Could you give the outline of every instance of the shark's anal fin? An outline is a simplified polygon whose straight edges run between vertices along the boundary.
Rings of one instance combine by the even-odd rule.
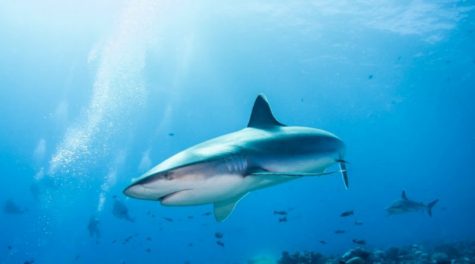
[[[407,202],[408,199],[405,191],[403,190],[401,194],[401,198],[402,200],[406,200]]]
[[[216,202],[214,204],[214,215],[216,220],[220,222],[224,221],[232,212],[239,200],[245,196],[245,194],[224,201]]]
[[[255,101],[252,111],[248,126],[249,127],[257,128],[262,129],[266,129],[279,126],[284,126],[283,124],[276,120],[272,113],[270,106],[267,100],[264,95],[258,95]]]

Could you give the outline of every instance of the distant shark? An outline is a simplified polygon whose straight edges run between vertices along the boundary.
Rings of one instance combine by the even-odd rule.
[[[342,140],[330,133],[322,130],[308,127],[286,126],[279,122],[273,115],[267,99],[263,95],[259,95],[255,101],[247,128],[212,139],[191,147],[178,153],[157,165],[124,190],[125,195],[135,198],[160,201],[162,205],[171,206],[187,206],[209,204],[214,204],[214,214],[217,221],[222,221],[228,217],[239,200],[249,192],[282,183],[305,176],[319,176],[332,174],[326,169],[337,163],[347,189],[348,187],[348,178],[344,153],[345,148]]]
[[[437,199],[427,204],[426,204],[408,199],[405,191],[402,191],[400,200],[397,200],[387,208],[386,209],[389,215],[407,213],[412,212],[423,211],[427,211],[427,212],[431,217],[432,215],[432,208],[437,204],[439,200]]]

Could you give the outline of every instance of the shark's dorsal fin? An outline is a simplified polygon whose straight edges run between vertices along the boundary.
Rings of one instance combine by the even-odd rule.
[[[254,104],[248,126],[249,127],[264,129],[279,126],[284,126],[283,124],[276,120],[272,113],[270,106],[267,100],[264,95],[261,94],[256,97]]]
[[[214,215],[216,220],[220,222],[224,221],[232,212],[234,208],[237,203],[245,194],[238,196],[234,198],[223,201],[217,202],[214,203]]]
[[[402,200],[408,200],[407,196],[405,191],[402,191],[401,196]]]

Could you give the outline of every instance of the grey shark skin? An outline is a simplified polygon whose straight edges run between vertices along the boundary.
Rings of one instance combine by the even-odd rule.
[[[212,139],[191,147],[178,153],[157,165],[124,190],[124,194],[134,198],[150,200],[158,200],[164,206],[187,206],[207,204],[214,204],[214,213],[216,220],[223,221],[232,211],[238,201],[249,192],[306,176],[320,176],[333,173],[325,170],[332,165],[339,164],[345,186],[348,187],[348,178],[344,156],[344,144],[339,138],[328,132],[318,129],[306,127],[286,126],[276,120],[266,99],[263,95],[259,95],[255,101],[247,128]]]
[[[426,204],[408,199],[405,191],[402,191],[401,195],[401,199],[394,202],[387,208],[386,209],[389,215],[408,213],[412,212],[425,211],[427,212],[429,216],[432,216],[432,209],[436,204],[438,201],[438,199],[435,200],[427,204]]]

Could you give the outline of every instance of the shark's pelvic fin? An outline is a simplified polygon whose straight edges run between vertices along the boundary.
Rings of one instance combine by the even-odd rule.
[[[401,194],[401,199],[404,200],[408,200],[407,196],[405,191],[403,190]]]
[[[249,127],[264,129],[279,126],[284,126],[283,124],[276,120],[272,113],[270,106],[267,100],[264,95],[261,94],[256,97],[254,104],[248,126]]]
[[[229,199],[224,201],[216,202],[214,204],[214,215],[216,220],[220,222],[224,221],[232,212],[236,205],[239,200],[245,196],[245,194],[243,195],[238,196],[235,198]]]

